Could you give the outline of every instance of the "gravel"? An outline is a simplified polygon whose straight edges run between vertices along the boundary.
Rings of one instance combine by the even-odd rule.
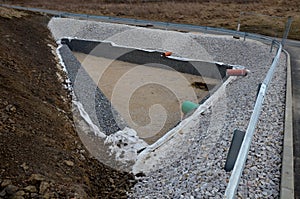
[[[106,136],[112,134],[124,128],[125,124],[120,122],[116,122],[120,116],[111,108],[111,104],[109,100],[105,96],[102,92],[87,73],[81,66],[80,62],[75,58],[73,54],[70,50],[67,45],[63,45],[59,50],[65,63],[66,68],[68,72],[68,76],[73,85],[73,89],[76,94],[77,99],[81,102],[84,108],[89,114],[89,116],[93,122],[95,124],[99,127],[101,132],[105,132]]]
[[[184,132],[179,142],[165,151],[165,156],[158,160],[158,169],[149,172],[145,177],[141,177],[129,198],[223,198],[231,172],[225,172],[224,167],[233,132],[236,128],[245,132],[254,106],[258,83],[262,82],[271,64],[276,51],[270,52],[270,47],[261,43],[249,40],[236,40],[228,36],[214,36],[203,34],[181,33],[166,31],[132,27],[124,25],[119,25],[96,22],[54,18],[49,22],[49,27],[56,39],[63,37],[75,37],[83,39],[106,40],[122,45],[138,48],[162,50],[168,50],[179,56],[204,60],[223,62],[229,64],[235,64],[244,66],[252,72],[247,77],[239,77],[234,81],[227,85],[225,95],[204,114],[195,119],[185,127]],[[267,92],[260,118],[253,138],[245,168],[237,192],[238,198],[279,198],[282,143],[283,137],[285,98],[286,58],[282,52],[279,64]]]

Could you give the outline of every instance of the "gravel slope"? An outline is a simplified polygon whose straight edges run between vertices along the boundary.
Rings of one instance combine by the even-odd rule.
[[[56,39],[63,37],[75,37],[83,39],[108,40],[118,44],[138,48],[162,50],[170,50],[177,56],[242,65],[251,70],[250,74],[243,78],[238,78],[227,86],[225,97],[220,100],[203,115],[188,125],[180,143],[168,150],[165,157],[160,160],[160,169],[151,172],[145,177],[141,178],[134,188],[131,198],[222,198],[224,194],[230,174],[223,169],[234,129],[246,130],[254,105],[258,82],[262,82],[276,52],[270,53],[269,46],[250,40],[235,40],[230,37],[218,36],[211,36],[202,34],[180,33],[168,31],[146,29],[120,25],[54,18],[49,22],[49,27]],[[254,137],[242,179],[238,191],[239,198],[279,198],[279,191],[283,129],[285,95],[286,59],[283,53],[266,96],[261,115]]]

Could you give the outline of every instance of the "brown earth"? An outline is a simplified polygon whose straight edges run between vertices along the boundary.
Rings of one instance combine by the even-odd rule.
[[[73,0],[64,1],[63,3],[59,0],[44,1],[42,0],[1,0],[5,3],[24,6],[44,8],[71,12],[123,17],[153,20],[171,22],[183,23],[214,27],[220,27],[232,29],[236,29],[239,19],[241,23],[241,31],[245,31],[264,34],[277,37],[282,37],[286,21],[288,16],[293,16],[293,21],[289,38],[300,40],[300,0],[196,0],[189,0],[187,1],[177,0],[114,0],[110,1],[106,0],[89,0],[85,1]]]
[[[126,193],[134,183],[134,176],[124,172],[120,172],[103,165],[89,155],[86,151],[75,130],[72,118],[70,96],[63,86],[63,82],[57,77],[65,75],[58,68],[57,61],[51,50],[50,46],[56,46],[46,26],[50,18],[41,15],[0,8],[0,198],[112,198],[126,198]]]

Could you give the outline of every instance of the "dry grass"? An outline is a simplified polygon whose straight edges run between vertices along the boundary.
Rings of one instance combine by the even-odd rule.
[[[8,3],[37,7],[60,10],[72,12],[124,17],[172,22],[192,24],[205,26],[229,28],[230,29],[236,29],[239,18],[241,21],[241,30],[275,36],[282,37],[285,24],[289,15],[294,18],[289,38],[300,40],[300,1],[296,0],[290,0],[286,1],[282,0],[265,0],[261,1],[255,0],[205,0],[193,1],[171,0],[167,1],[157,0],[115,0],[111,1],[103,0],[90,0],[86,1],[80,0],[70,0],[63,2],[56,0],[51,1],[31,0],[12,0]],[[257,13],[240,15],[241,12]]]
[[[10,19],[14,17],[17,18],[19,18],[23,16],[26,16],[27,14],[23,12],[9,9],[4,8],[0,7],[0,16],[4,18]]]

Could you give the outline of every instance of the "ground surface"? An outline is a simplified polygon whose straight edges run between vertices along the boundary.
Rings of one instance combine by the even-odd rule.
[[[63,88],[63,84],[59,79],[57,74],[63,75],[58,68],[57,61],[51,51],[50,45],[56,46],[46,26],[50,17],[0,8],[0,141],[0,198],[10,198],[14,195],[20,198],[31,198],[41,196],[55,198],[126,198],[126,194],[133,182],[133,175],[122,173],[107,167],[90,157],[84,148],[74,128],[68,92]]]
[[[98,197],[102,198],[109,197],[108,192],[116,198],[126,197],[124,191],[128,190],[132,176],[125,173],[120,173],[101,165],[87,155],[82,149],[82,145],[73,128],[69,100],[66,92],[62,87],[56,76],[56,62],[47,44],[55,45],[49,35],[46,25],[49,19],[47,17],[0,9],[0,106],[0,198],[8,198],[10,193],[17,193],[26,197],[40,195],[49,196],[53,195],[58,198],[71,197],[76,194],[85,198]],[[294,22],[292,26],[291,38],[299,39],[300,9],[299,1],[294,0],[288,1],[277,1],[267,0],[251,3],[232,3],[228,1],[221,3],[210,1],[210,3],[185,3],[178,2],[175,7],[172,3],[148,3],[138,4],[122,3],[114,4],[95,1],[85,2],[84,5],[74,0],[62,3],[58,1],[15,0],[7,1],[2,0],[0,3],[8,3],[34,7],[38,7],[94,14],[147,19],[233,28],[236,26],[240,11],[252,11],[268,15],[289,16],[294,16]],[[253,20],[254,24],[248,25],[250,30],[255,29],[257,21]],[[268,25],[264,25],[262,29],[270,29]],[[274,30],[271,35],[279,31]],[[31,184],[35,187],[27,187]]]
[[[33,0],[2,0],[3,3],[25,6],[52,9],[72,12],[124,17],[143,19],[171,22],[185,23],[214,27],[221,27],[225,28],[236,29],[239,19],[241,23],[241,30],[244,31],[260,33],[278,37],[282,37],[285,24],[288,16],[293,16],[293,22],[290,34],[290,38],[300,40],[300,1],[296,0],[264,0],[260,1],[256,0],[227,0],[223,1],[217,0],[205,0],[191,1],[171,0],[167,1],[157,0],[148,1],[136,0],[116,0],[112,1],[100,0],[90,0],[82,2],[77,0],[69,0],[62,3],[58,0],[49,1]]]
[[[300,104],[298,103],[300,98],[300,83],[299,79],[300,71],[300,52],[299,48],[291,46],[288,46],[287,49],[291,56],[291,61],[292,71],[291,69],[292,77],[292,83],[293,91],[292,89],[293,97],[293,132],[294,140],[293,138],[294,146],[294,163],[295,191],[295,198],[300,198],[300,173],[298,172],[300,168],[300,136],[299,132],[300,126]]]

